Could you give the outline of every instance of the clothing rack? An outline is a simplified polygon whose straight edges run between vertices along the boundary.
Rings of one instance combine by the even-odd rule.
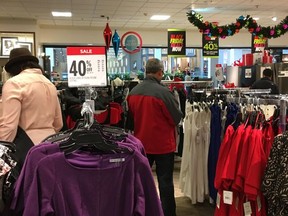
[[[205,84],[209,85],[214,82],[212,81],[182,81],[166,80],[161,80],[161,83],[166,85],[173,84]]]
[[[280,107],[279,118],[279,126],[282,132],[286,131],[286,121],[288,97],[288,95],[258,95],[258,97],[251,97],[251,95],[250,93],[250,97],[227,97],[227,102],[244,103],[252,104],[257,105],[264,104],[269,105],[276,105]],[[259,94],[257,93],[259,92],[255,91],[256,94]]]

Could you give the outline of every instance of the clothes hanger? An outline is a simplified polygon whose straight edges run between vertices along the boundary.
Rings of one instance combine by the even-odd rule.
[[[117,143],[111,140],[107,140],[99,131],[99,130],[92,129],[86,130],[88,129],[79,129],[74,131],[73,131],[70,136],[66,141],[60,143],[59,146],[60,150],[61,150],[66,154],[64,155],[70,154],[76,151],[77,150],[84,150],[93,151],[101,153],[123,153],[127,152],[131,153],[131,150],[127,148],[120,146],[117,145]]]

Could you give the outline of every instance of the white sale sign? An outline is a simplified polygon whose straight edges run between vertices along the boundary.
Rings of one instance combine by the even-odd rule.
[[[107,86],[107,72],[106,55],[106,51],[105,47],[67,47],[67,58],[68,80],[68,87],[88,87]]]

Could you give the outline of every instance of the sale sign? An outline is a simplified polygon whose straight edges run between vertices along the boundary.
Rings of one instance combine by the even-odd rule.
[[[203,57],[217,58],[219,55],[219,41],[218,37],[211,36],[203,34],[202,39],[203,53]]]
[[[264,37],[261,37],[252,35],[252,53],[257,52],[262,52],[263,54],[264,50],[268,47],[268,39]]]
[[[168,56],[186,56],[186,32],[185,30],[177,29],[168,29]]]
[[[95,87],[99,86],[99,87],[107,85],[107,74],[106,51],[104,45],[103,47],[67,47],[67,58],[68,80],[68,87]]]

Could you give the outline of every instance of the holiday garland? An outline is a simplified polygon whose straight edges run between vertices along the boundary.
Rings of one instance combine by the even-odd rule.
[[[236,22],[229,25],[218,26],[217,24],[206,21],[207,22],[203,22],[203,16],[195,11],[191,10],[191,11],[187,12],[188,19],[190,23],[197,27],[201,33],[206,34],[210,36],[216,36],[221,38],[225,38],[228,36],[232,36],[240,31],[240,29],[245,28],[252,34],[261,38],[263,37],[268,38],[276,38],[281,36],[285,34],[288,30],[288,16],[279,23],[279,24],[272,27],[268,26],[269,27],[265,27],[258,25],[256,21],[249,15],[245,16],[240,16],[236,21]]]

